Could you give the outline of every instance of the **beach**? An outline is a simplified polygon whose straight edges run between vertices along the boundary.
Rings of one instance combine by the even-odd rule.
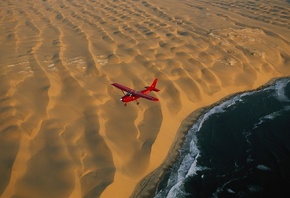
[[[105,198],[152,197],[159,181],[164,172],[176,158],[187,131],[207,107],[231,95],[260,87],[273,79],[290,75],[290,1],[277,0],[247,1],[189,0],[175,1],[104,0],[57,0],[27,1],[6,0],[0,2],[0,76],[1,80],[0,87],[0,197],[100,197]],[[134,102],[128,103],[126,107],[120,100],[124,93],[110,85],[116,82],[139,91],[150,85],[155,78],[158,78],[157,88],[161,91],[148,94],[158,98],[159,103],[141,99],[139,106]]]

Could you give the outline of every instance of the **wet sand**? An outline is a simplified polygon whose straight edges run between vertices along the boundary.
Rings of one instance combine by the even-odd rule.
[[[0,88],[0,173],[1,177],[0,192],[1,197],[121,197],[147,197],[158,180],[146,183],[141,180],[154,171],[163,163],[172,159],[166,157],[179,135],[188,128],[180,129],[180,124],[191,112],[209,105],[229,95],[242,91],[254,89],[277,77],[290,75],[290,4],[286,1],[222,1],[181,1],[167,0],[159,2],[154,1],[62,0],[57,1],[45,0],[36,2],[26,1],[7,0],[0,2],[0,70],[1,83]],[[109,84],[116,82],[138,90],[151,83],[155,77],[159,79],[157,86],[161,91],[150,95],[160,98],[160,103],[140,99],[140,106],[133,102],[124,107],[119,100],[123,93]]]

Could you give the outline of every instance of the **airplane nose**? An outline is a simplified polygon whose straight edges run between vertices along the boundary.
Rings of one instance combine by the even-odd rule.
[[[119,98],[121,99],[119,100],[123,102],[123,98]]]

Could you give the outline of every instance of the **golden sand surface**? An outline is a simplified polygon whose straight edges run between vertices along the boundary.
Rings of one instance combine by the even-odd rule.
[[[0,179],[0,198],[17,197],[29,198],[96,197],[109,198],[150,197],[159,177],[162,173],[162,163],[171,161],[173,156],[167,157],[170,148],[178,148],[179,142],[176,138],[189,127],[179,127],[189,114],[190,121],[196,117],[191,112],[214,103],[227,96],[238,92],[257,88],[275,77],[290,76],[290,3],[285,0],[235,0],[100,0],[48,0],[36,1],[0,0]],[[119,99],[123,94],[109,84],[116,82],[139,90],[152,82],[155,77],[159,79],[157,86],[161,91],[152,95],[159,98],[160,102],[153,102],[141,99],[138,106],[133,102],[124,107]]]

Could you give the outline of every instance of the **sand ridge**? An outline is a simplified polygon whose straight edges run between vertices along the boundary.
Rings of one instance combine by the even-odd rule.
[[[167,0],[159,2],[148,0],[116,0],[112,1],[106,0],[63,0],[23,1],[8,0],[1,1],[0,20],[0,67],[1,71],[0,100],[0,156],[1,160],[0,169],[1,180],[0,189],[1,197],[21,196],[26,197],[128,197],[132,194],[147,197],[147,189],[135,185],[162,164],[173,144],[180,124],[192,111],[211,104],[226,96],[241,91],[257,88],[273,78],[290,75],[289,63],[290,57],[289,45],[290,15],[289,3],[280,0],[270,1],[214,1],[201,0],[192,2],[185,0],[181,1]],[[156,103],[142,99],[139,106],[131,102],[126,108],[118,100],[123,94],[109,84],[117,82],[139,90],[151,83],[154,78],[159,78],[158,86],[160,92],[151,94],[161,99]]]

